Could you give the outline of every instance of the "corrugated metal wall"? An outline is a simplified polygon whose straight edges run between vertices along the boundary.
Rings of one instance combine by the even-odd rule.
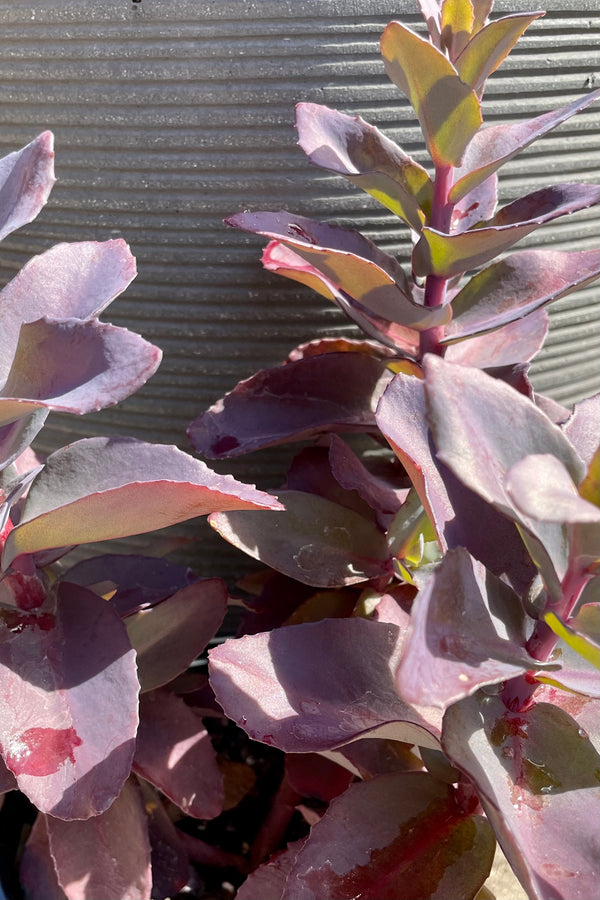
[[[257,368],[280,361],[295,344],[312,336],[348,330],[343,318],[324,301],[260,270],[260,240],[224,228],[222,217],[243,208],[284,208],[362,229],[387,250],[408,259],[407,235],[389,214],[349,184],[311,168],[294,141],[293,106],[299,100],[320,102],[371,120],[421,160],[420,137],[409,106],[385,76],[378,50],[379,33],[392,17],[417,26],[421,21],[411,0],[140,0],[0,0],[0,152],[15,150],[47,127],[55,132],[58,184],[39,219],[0,244],[0,278],[6,282],[30,256],[61,240],[127,238],[138,260],[139,277],[104,317],[138,331],[164,348],[164,364],[149,385],[121,406],[81,420],[57,415],[46,428],[39,445],[43,451],[88,434],[125,432],[147,440],[186,444],[185,427],[196,413]],[[484,110],[488,122],[525,118],[551,109],[598,85],[600,8],[596,0],[540,0],[548,15],[532,25],[514,53],[490,81]],[[534,371],[535,387],[567,403],[597,390],[600,386],[598,287],[593,286],[558,303],[552,314],[552,333]],[[507,166],[501,188],[505,200],[555,180],[598,180],[600,105],[579,115]],[[541,230],[527,240],[529,246],[592,247],[598,240],[598,213],[593,209]],[[284,456],[275,452],[222,467],[265,486]],[[201,529],[213,565],[230,556]],[[534,3],[497,2],[495,13],[538,8]],[[196,563],[208,573],[203,554]]]

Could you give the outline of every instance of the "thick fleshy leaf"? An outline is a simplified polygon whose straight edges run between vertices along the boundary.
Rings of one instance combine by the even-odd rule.
[[[51,855],[54,861],[59,882],[69,900],[143,900],[149,900],[152,883],[149,842],[146,815],[141,795],[135,781],[129,779],[110,809],[84,822],[67,822],[47,816],[46,821]]]
[[[252,872],[236,893],[236,900],[256,900],[257,896],[264,900],[284,900],[286,880],[300,848],[304,842],[303,838],[287,846],[285,850],[275,854],[265,863]]]
[[[77,586],[64,584],[59,587],[56,612],[29,613],[7,610],[2,615],[2,641],[0,645],[0,666],[2,674],[2,693],[0,697],[0,742],[5,763],[16,777],[19,787],[41,811],[66,819],[86,819],[107,809],[119,793],[130,771],[138,719],[137,711],[138,691],[134,654],[124,625],[110,605],[96,595]]]
[[[124,400],[140,388],[156,371],[163,356],[160,350],[133,332],[97,321],[55,320],[42,319],[21,326],[14,358],[0,397],[0,426],[32,413],[41,408],[79,414],[95,411]],[[64,365],[64,359],[69,359],[69,366]]]
[[[588,467],[588,474],[599,448],[600,442],[600,392],[591,397],[585,399],[574,406],[572,414],[564,425],[564,432],[577,451],[580,457]],[[593,500],[593,495],[586,499]],[[598,499],[598,491],[594,495]]]
[[[0,159],[0,240],[21,226],[30,222],[36,217],[45,204],[55,181],[53,162],[53,134],[46,130],[23,148]]]
[[[547,625],[577,653],[590,663],[597,669],[600,669],[600,636],[598,626],[600,616],[598,604],[587,604],[571,623],[564,622],[554,613],[549,611],[544,614],[543,618]],[[595,628],[591,635],[582,630],[579,621],[582,611],[586,611],[588,619],[592,618]]]
[[[407,498],[408,487],[398,487],[399,471],[392,465],[384,472],[370,471],[364,463],[339,436],[332,434],[330,438],[329,459],[333,475],[344,489],[356,491],[365,502],[382,516],[394,515]]]
[[[45,900],[67,900],[66,894],[59,884],[53,859],[51,855],[46,824],[46,816],[39,814],[36,819],[23,849],[19,867],[19,878],[21,887],[24,892],[25,900],[36,900],[43,896]]]
[[[147,532],[220,509],[280,508],[279,503],[269,495],[237,481],[231,475],[219,476],[201,462],[171,446],[150,444],[130,438],[87,438],[64,447],[48,457],[45,467],[30,489],[19,525],[12,530],[5,545],[3,560],[5,568],[21,553],[32,554],[42,550]]]
[[[429,354],[424,363],[426,374],[425,388],[429,421],[433,432],[439,458],[468,486],[509,516],[514,515],[514,503],[506,492],[505,477],[510,468],[526,456],[540,453],[552,455],[562,462],[576,483],[580,482],[585,474],[582,462],[560,428],[552,423],[532,402],[501,381],[492,378],[480,370],[454,365]]]
[[[141,791],[146,813],[151,853],[152,887],[151,897],[171,898],[178,894],[188,883],[190,874],[188,851],[180,837],[182,832],[175,826],[166,809],[163,799],[150,783],[142,779],[138,779],[138,784]]]
[[[462,233],[492,218],[496,211],[498,200],[498,176],[494,174],[483,182],[477,185],[454,205],[451,216],[449,232],[454,233]]]
[[[43,317],[87,319],[99,314],[114,298],[124,290],[136,275],[135,261],[125,240],[117,239],[103,242],[62,243],[31,259],[3,289],[0,295],[0,331],[2,335],[3,353],[0,363],[0,381],[4,380],[10,367],[12,356],[17,344],[21,324],[33,322]]]
[[[296,125],[299,135],[299,144],[313,164],[341,175],[367,192],[418,231],[430,213],[433,196],[433,185],[425,169],[411,158],[396,144],[359,116],[352,117],[320,105],[311,103],[299,103],[296,107]]]
[[[515,508],[529,518],[556,523],[600,523],[600,509],[580,496],[566,468],[555,456],[547,454],[527,455],[509,469],[506,476],[505,486]]]
[[[363,582],[389,573],[388,552],[384,534],[370,521],[354,511],[317,495],[298,491],[282,491],[278,494],[285,508],[275,516],[246,511],[213,514],[209,518],[210,524],[221,536],[253,558],[258,559],[279,572],[316,587],[336,587]]]
[[[355,777],[349,770],[331,759],[318,754],[309,754],[288,754],[285,758],[285,776],[290,786],[303,797],[310,798],[315,798],[325,803],[344,792]]]
[[[530,24],[545,13],[536,11],[535,13],[522,13],[504,17],[489,23],[475,34],[468,42],[460,54],[455,60],[455,66],[460,79],[481,95],[487,78],[497,69]]]
[[[221,813],[223,806],[223,779],[217,764],[215,752],[201,718],[176,695],[165,689],[158,689],[142,696],[140,700],[140,722],[133,765],[134,770],[154,785],[188,815],[205,819],[213,818]]]
[[[497,576],[503,576],[519,594],[527,589],[536,573],[515,526],[504,517],[493,510],[435,458],[435,450],[427,423],[424,384],[421,380],[398,374],[378,405],[377,420],[380,428],[409,474],[424,507],[436,531],[438,541],[444,550],[450,547],[463,546]],[[486,529],[479,528],[479,522],[485,518]]]
[[[496,367],[522,365],[533,359],[542,347],[548,332],[549,322],[547,311],[543,308],[530,313],[523,319],[519,319],[491,331],[446,345],[445,359],[450,362],[485,369],[491,366]]]
[[[600,835],[596,826],[600,813],[600,757],[598,746],[599,703],[543,686],[536,696],[541,699],[525,712],[509,713],[500,698],[478,694],[450,707],[444,718],[444,749],[453,762],[475,782],[483,805],[513,869],[532,900],[593,896],[598,884],[597,862],[600,855]]]
[[[419,334],[416,330],[402,325],[376,314],[338,288],[333,281],[327,278],[316,268],[284,244],[277,241],[271,241],[263,252],[262,258],[263,266],[268,270],[296,281],[309,287],[333,302],[359,327],[368,335],[386,347],[414,357],[418,353],[419,343]]]
[[[109,595],[110,601],[121,617],[128,616],[143,609],[157,605],[178,591],[189,586],[198,580],[190,568],[172,562],[168,559],[126,554],[104,554],[82,560],[61,575],[61,580],[77,584],[92,589],[97,593]]]
[[[436,748],[440,716],[437,710],[410,707],[399,698],[394,685],[394,675],[402,638],[396,626],[357,618],[347,618],[290,626],[226,642],[209,653],[210,678],[216,697],[227,715],[239,724],[251,737],[290,752],[311,752],[334,749],[369,733]],[[318,665],[306,665],[309,660],[318,660]]]
[[[456,174],[456,179],[449,196],[452,203],[458,201],[526,147],[578,112],[600,99],[600,88],[557,109],[526,121],[515,123],[507,123],[479,130],[470,143],[465,154],[462,166]]]
[[[470,38],[474,23],[474,10],[471,0],[443,0],[441,7],[441,34],[443,46],[447,49],[450,60],[454,61]]]
[[[498,683],[540,665],[525,652],[525,623],[521,603],[509,588],[474,561],[464,549],[450,550],[413,603],[410,632],[397,673],[397,685],[400,693],[408,702],[438,706],[443,709],[485,685]]]
[[[49,409],[39,409],[25,417],[18,420],[8,425],[0,426],[0,472],[15,461],[30,445],[43,426],[49,413]]]
[[[193,421],[188,430],[189,437],[195,449],[209,458],[228,458],[269,446],[306,439],[330,431],[375,431],[375,410],[377,402],[393,375],[382,360],[363,353],[341,352],[308,357],[271,369],[264,370],[237,385],[234,390]]]
[[[420,330],[444,324],[450,317],[450,311],[446,307],[428,308],[414,301],[411,288],[403,269],[395,259],[382,251],[360,233],[281,211],[240,213],[226,219],[226,224],[282,242],[287,245],[306,262],[318,270],[331,284],[357,302],[369,313],[404,326]]]
[[[426,23],[429,35],[434,46],[441,50],[441,10],[438,0],[417,0],[421,13]]]
[[[466,146],[482,124],[480,105],[476,95],[460,78],[451,62],[432,44],[417,35],[399,22],[391,22],[384,30],[381,41],[381,49],[388,77],[403,91],[410,101],[419,120],[429,152],[436,166],[459,165]]]
[[[221,624],[226,611],[227,593],[225,584],[220,578],[199,581],[186,587],[149,609],[140,611],[126,618],[125,622],[131,643],[137,654],[138,677],[142,692],[151,690],[167,683],[186,670],[193,660],[202,652]]]
[[[403,772],[382,776],[350,786],[344,794],[332,802],[320,821],[314,825],[307,840],[300,848],[286,881],[283,900],[316,900],[325,896],[343,900],[359,897],[368,900],[420,900],[449,898],[464,900],[473,897],[489,873],[494,855],[495,841],[491,828],[483,816],[473,815],[459,805],[453,788],[422,772]]]
[[[461,339],[486,332],[521,318],[548,303],[566,295],[576,288],[584,286],[600,276],[600,250],[567,252],[535,250],[518,252],[486,268],[474,276],[452,301],[453,319],[445,328],[444,342]]]
[[[600,186],[581,184],[563,184],[542,189],[519,199],[501,209],[494,217],[479,227],[458,234],[446,234],[429,227],[423,228],[420,239],[413,252],[413,268],[418,277],[433,274],[448,278],[484,264],[542,225],[559,217],[588,207],[600,202]]]

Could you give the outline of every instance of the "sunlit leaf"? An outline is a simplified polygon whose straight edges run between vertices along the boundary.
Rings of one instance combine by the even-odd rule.
[[[468,147],[449,196],[451,202],[456,202],[530,144],[581,110],[600,99],[600,88],[557,109],[526,121],[514,123],[506,123],[479,130],[474,136]]]
[[[55,181],[53,162],[53,134],[46,130],[23,148],[0,159],[0,240],[23,225],[33,221],[45,204]]]
[[[544,14],[542,11],[533,13],[522,13],[504,17],[489,23],[475,34],[466,44],[454,62],[460,78],[476,92],[481,93],[487,79],[499,66],[510,52],[520,37],[531,23]]]
[[[434,188],[425,169],[406,154],[402,149],[373,126],[367,123],[360,117],[352,117],[320,105],[311,103],[299,103],[296,108],[296,124],[299,134],[299,144],[315,165],[341,175],[371,195],[416,230],[420,229],[426,216],[430,214]]]
[[[471,0],[443,0],[441,7],[441,25],[443,45],[448,49],[450,59],[454,61],[470,38],[474,22],[474,11]],[[461,79],[466,82],[465,78]]]
[[[542,225],[559,217],[592,206],[600,201],[600,186],[580,184],[564,184],[541,189],[504,207],[490,220],[471,230],[455,234],[445,234],[429,227],[423,228],[420,239],[413,252],[413,268],[418,276],[433,274],[448,277],[484,264]]]
[[[384,30],[381,41],[381,48],[388,77],[403,91],[410,101],[418,118],[431,156],[436,166],[459,165],[467,145],[482,123],[480,105],[476,95],[460,78],[449,60],[432,44],[417,35],[399,22],[391,22]]]
[[[171,446],[150,444],[130,438],[86,438],[69,445],[48,457],[45,467],[31,487],[19,525],[11,531],[4,548],[3,560],[5,568],[20,554],[146,532],[208,513],[216,509],[279,508],[277,501],[269,495],[236,481],[231,475],[218,475],[201,462]]]
[[[593,638],[567,623],[554,613],[550,611],[543,615],[544,620],[549,627],[572,648],[585,659],[589,661],[595,668],[600,669],[600,641],[597,634]],[[596,632],[598,631],[599,609],[594,605],[593,613],[595,618]]]

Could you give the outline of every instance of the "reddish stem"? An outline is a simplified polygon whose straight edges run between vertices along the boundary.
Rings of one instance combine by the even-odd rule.
[[[430,226],[436,230],[442,232],[449,233],[453,206],[449,199],[449,194],[453,183],[454,171],[453,166],[438,166],[436,170],[436,174]],[[424,300],[425,307],[434,308],[444,304],[446,296],[447,278],[431,274],[426,277]],[[421,359],[429,352],[441,355],[443,351],[441,340],[444,334],[444,326],[434,327],[421,333],[420,348]]]

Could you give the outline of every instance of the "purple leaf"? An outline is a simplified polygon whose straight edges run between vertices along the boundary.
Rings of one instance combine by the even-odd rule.
[[[296,753],[285,756],[285,776],[290,786],[302,797],[315,798],[325,803],[344,792],[355,776],[350,771],[331,759],[318,754],[308,754]]]
[[[453,788],[422,772],[403,772],[378,777],[349,787],[345,793],[333,801],[298,852],[286,881],[283,900],[315,900],[325,896],[343,900],[359,897],[368,900],[421,900],[425,898],[453,898],[465,900],[474,896],[489,874],[493,858],[495,843],[492,830],[483,816],[472,815],[458,805]]]
[[[255,900],[259,897],[263,900],[283,900],[284,896],[285,886],[289,872],[294,863],[299,850],[305,841],[302,839],[288,845],[286,849],[274,855],[265,863],[252,872],[236,893],[236,900]]]
[[[421,330],[443,324],[450,319],[450,311],[445,306],[431,309],[413,301],[411,288],[403,269],[395,259],[382,251],[360,233],[281,211],[277,213],[269,212],[240,213],[226,219],[226,224],[282,242],[290,247],[294,253],[320,272],[326,281],[355,301],[368,313],[403,326]]]
[[[509,713],[499,697],[476,695],[449,708],[444,717],[444,750],[453,762],[475,782],[484,807],[512,868],[532,900],[593,896],[598,884],[597,862],[600,855],[600,838],[596,824],[600,815],[600,755],[595,746],[598,742],[599,702],[561,693],[553,688],[541,688],[536,696],[541,700],[526,712]]]
[[[124,240],[119,239],[103,242],[64,243],[55,246],[44,253],[32,258],[3,289],[0,295],[0,329],[3,345],[3,357],[0,361],[0,382],[6,376],[17,344],[21,324],[33,322],[43,317],[63,319],[69,318],[88,319],[98,314],[119,294],[124,290],[136,275],[135,260]]]
[[[49,413],[49,409],[39,409],[27,416],[9,424],[0,427],[0,471],[15,461],[27,448],[42,428]]]
[[[600,444],[600,393],[582,401],[574,406],[572,415],[564,425],[563,431],[576,449],[578,454],[585,464],[589,467]]]
[[[43,470],[33,483],[28,495],[20,522],[11,532],[5,545],[3,560],[5,568],[20,554],[29,554],[48,549],[147,532],[217,510],[258,508],[279,509],[280,505],[273,497],[237,481],[231,475],[219,476],[201,462],[171,446],[150,444],[130,438],[113,437],[84,439],[67,446],[50,455]]]
[[[217,764],[215,752],[201,718],[179,698],[167,690],[159,689],[143,695],[140,700],[140,718],[133,769],[154,785],[188,815],[205,819],[213,818],[221,813],[223,805],[223,780]]]
[[[0,796],[10,791],[19,788],[13,774],[6,766],[3,759],[0,756]]]
[[[378,130],[358,116],[352,117],[320,105],[311,103],[299,103],[296,107],[296,125],[299,135],[299,144],[313,164],[343,176],[367,192],[418,231],[430,213],[434,187],[425,169],[411,158],[397,145]]]
[[[449,232],[454,233],[461,233],[493,217],[498,201],[498,177],[494,174],[483,182],[475,187],[457,202],[452,211]]]
[[[449,547],[463,546],[497,576],[503,576],[519,594],[526,590],[536,573],[515,526],[502,515],[498,514],[456,478],[435,456],[435,450],[427,423],[424,386],[422,381],[399,374],[386,391],[378,407],[377,418],[380,428],[408,472],[424,507],[436,530],[439,543],[443,550]],[[467,370],[447,363],[450,372]],[[480,529],[479,523],[485,517],[486,529]]]
[[[429,227],[423,228],[421,237],[413,252],[413,269],[418,277],[433,274],[447,278],[484,264],[542,225],[559,217],[591,206],[600,202],[600,186],[581,184],[563,184],[542,189],[519,199],[504,207],[492,218],[479,227],[458,234],[446,234]]]
[[[395,514],[406,499],[408,492],[406,487],[401,488],[397,487],[399,474],[396,468],[390,465],[387,478],[369,470],[344,441],[333,433],[330,437],[329,458],[333,475],[342,487],[348,490],[356,491],[363,500],[381,516],[387,516]]]
[[[326,277],[316,268],[287,246],[279,241],[271,241],[264,250],[262,257],[263,266],[268,270],[306,285],[337,304],[344,314],[366,333],[387,348],[413,357],[418,353],[419,335],[417,331],[377,314],[337,287],[335,283]],[[423,290],[415,287],[414,292]]]
[[[393,376],[383,361],[361,352],[343,352],[311,356],[271,369],[264,370],[239,383],[234,390],[191,423],[188,433],[195,450],[210,458],[228,458],[268,446],[306,439],[332,430],[362,432],[375,430],[374,412],[378,400]]]
[[[514,503],[507,494],[504,479],[511,466],[529,454],[549,453],[562,461],[577,484],[585,473],[580,459],[558,426],[554,425],[532,402],[502,382],[487,375],[480,370],[455,365],[428,354],[425,362],[428,417],[434,436],[438,457],[469,487],[510,517],[514,514]]]
[[[221,624],[226,612],[227,593],[225,584],[220,578],[201,580],[186,587],[149,609],[137,612],[127,617],[125,622],[131,643],[137,654],[138,677],[142,693],[151,690],[167,683],[186,670],[193,660],[202,652]]]
[[[37,900],[42,896],[47,900],[67,900],[67,896],[59,884],[53,859],[51,855],[46,824],[46,816],[39,814],[36,819],[23,849],[19,869],[19,879],[24,892],[25,900]]]
[[[124,400],[139,389],[157,369],[162,357],[161,351],[133,332],[97,321],[57,320],[41,319],[35,322],[22,325],[13,361],[0,397],[0,424],[4,424],[42,408],[79,414],[95,411]],[[64,366],[65,358],[69,358],[69,367]]]
[[[118,794],[130,771],[138,719],[137,712],[138,686],[134,656],[125,627],[116,613],[103,599],[77,586],[63,584],[59,588],[55,615],[46,611],[39,614],[5,610],[2,615],[0,654],[3,690],[0,699],[0,742],[5,763],[16,777],[19,787],[40,810],[64,819],[83,819],[97,815],[108,808]]]
[[[554,456],[547,454],[533,454],[525,457],[511,467],[506,474],[505,488],[516,509],[528,518],[557,523],[600,523],[600,509],[580,496],[565,466]]]
[[[464,196],[527,146],[581,110],[592,104],[600,98],[600,88],[559,108],[524,122],[508,123],[479,130],[474,136],[467,149],[461,168],[456,175],[456,180],[449,194],[451,202],[456,202]]]
[[[317,495],[295,491],[281,491],[278,495],[286,508],[276,516],[262,515],[248,511],[212,514],[208,520],[221,536],[253,558],[257,559],[284,574],[316,587],[336,587],[363,582],[389,573],[388,552],[384,534],[373,523],[352,510]]]
[[[436,166],[459,165],[466,146],[482,124],[480,105],[474,92],[460,78],[452,64],[441,51],[400,23],[393,21],[386,26],[381,39],[381,48],[387,75],[409,99],[419,120],[430,156]]]
[[[32,221],[44,206],[55,182],[53,162],[53,134],[46,130],[21,150],[9,154],[0,160],[0,240],[23,225]]]
[[[450,362],[462,365],[486,369],[491,366],[498,367],[523,364],[531,360],[540,351],[548,332],[548,315],[546,309],[538,309],[525,317],[511,322],[492,331],[446,345],[445,359]]]
[[[83,560],[70,568],[61,576],[61,580],[87,587],[95,590],[97,586],[105,584],[116,592],[110,596],[110,601],[121,617],[127,616],[141,609],[154,606],[198,580],[190,568],[171,562],[167,559],[125,554],[105,554]]]
[[[54,860],[59,882],[69,900],[124,900],[146,900],[150,897],[152,883],[149,842],[146,815],[139,789],[131,778],[125,784],[118,798],[104,813],[82,822],[65,822],[47,815],[46,820],[51,854]]]
[[[577,288],[587,284],[600,276],[600,250],[567,252],[535,250],[516,253],[488,267],[473,277],[452,301],[453,319],[445,328],[444,342],[476,335],[507,324],[525,316],[544,305],[566,295]]]
[[[383,736],[437,748],[439,714],[436,710],[411,708],[399,698],[394,685],[394,675],[400,649],[399,632],[396,626],[355,618],[348,618],[291,626],[226,642],[209,653],[210,678],[217,698],[227,715],[239,724],[251,737],[290,752],[311,752],[334,749],[386,726]],[[318,665],[306,665],[307,659],[318,660]]]
[[[175,897],[188,884],[190,872],[188,853],[180,837],[182,832],[173,824],[160,795],[145,779],[139,779],[138,784],[141,791],[147,818],[147,825],[151,851],[152,897],[163,898]]]
[[[463,548],[448,553],[415,600],[411,617],[412,628],[404,650],[397,674],[397,686],[402,697],[409,702],[445,708],[483,686],[498,683],[540,665],[524,651],[525,635],[524,618],[520,601],[510,589],[473,560]]]

